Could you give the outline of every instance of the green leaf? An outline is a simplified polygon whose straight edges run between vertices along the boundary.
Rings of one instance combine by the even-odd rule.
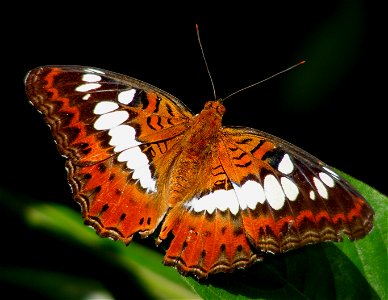
[[[107,300],[114,299],[113,297],[100,283],[93,280],[71,276],[57,272],[52,272],[13,267],[3,268],[5,267],[0,267],[0,281],[9,283],[25,287],[31,290],[35,290],[41,295],[50,298],[59,300],[76,299],[102,299]]]
[[[162,263],[162,254],[133,241],[128,248],[122,243],[99,237],[94,230],[84,225],[80,214],[64,206],[56,204],[37,203],[29,199],[24,199],[19,196],[12,195],[0,189],[0,201],[11,211],[19,213],[26,223],[34,230],[49,234],[58,239],[88,252],[91,260],[100,261],[110,264],[127,273],[129,278],[140,286],[144,293],[153,299],[200,299],[174,268],[165,267]],[[72,279],[73,275],[65,275],[60,272],[46,272],[38,270],[19,269],[5,268],[0,267],[0,282],[11,282],[15,285],[20,285],[29,289],[34,289],[40,293],[52,296],[49,291],[45,291],[41,283],[46,282],[46,289],[52,292],[63,292],[64,298],[71,299],[83,299],[80,295],[97,291],[98,284],[91,280],[89,284],[84,284],[84,288],[78,291],[78,286],[83,285],[79,279],[79,285],[75,284],[78,280]],[[73,286],[74,282],[74,294],[69,294],[62,291],[66,286]],[[65,261],[74,257],[69,252],[69,258],[61,257]],[[79,264],[79,270],[73,270],[77,273],[85,267]],[[126,289],[127,286],[119,286],[118,289]],[[104,292],[108,295],[108,291],[100,289]],[[60,284],[63,288],[56,288]],[[27,203],[23,207],[21,203]],[[123,281],[118,280],[118,284]]]
[[[388,299],[388,250],[387,246],[388,238],[388,209],[387,211],[388,198],[376,190],[344,173],[340,174],[356,187],[372,206],[375,212],[375,216],[374,227],[371,233],[365,238],[354,243],[347,240],[343,243],[337,244],[337,247],[343,251],[352,261],[360,272],[364,275],[366,279],[382,299]]]
[[[137,279],[139,283],[150,296],[155,299],[161,299],[172,298],[177,299],[198,298],[182,279],[182,278],[173,268],[167,268],[162,265],[162,254],[134,242],[128,248],[122,243],[98,237],[93,229],[84,226],[77,214],[71,210],[65,207],[57,205],[36,205],[26,210],[26,217],[28,222],[32,225],[49,230],[54,234],[60,234],[70,242],[89,249],[89,251],[103,260],[107,260],[128,272]]]

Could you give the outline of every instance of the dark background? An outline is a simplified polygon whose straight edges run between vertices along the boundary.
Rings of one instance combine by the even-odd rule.
[[[65,178],[64,161],[58,154],[48,129],[41,117],[29,103],[24,92],[24,76],[31,68],[48,64],[76,64],[97,67],[129,75],[154,85],[178,97],[196,114],[201,110],[206,100],[212,99],[213,95],[196,37],[195,24],[199,24],[204,49],[215,84],[218,97],[224,97],[238,89],[265,78],[302,60],[307,60],[306,64],[228,99],[225,103],[227,110],[224,120],[224,125],[238,125],[256,128],[283,138],[316,156],[328,164],[345,172],[387,194],[386,159],[387,124],[381,120],[387,103],[381,82],[386,72],[379,57],[381,34],[377,7],[366,1],[338,1],[330,3],[325,1],[273,1],[269,4],[252,4],[242,1],[231,4],[203,5],[196,1],[182,2],[175,6],[150,5],[138,6],[130,2],[120,4],[112,1],[84,3],[58,2],[42,5],[36,3],[5,8],[2,15],[9,15],[8,21],[2,20],[2,47],[3,52],[1,118],[1,189],[48,202],[62,203],[77,210]],[[4,237],[12,242],[12,248],[3,248],[2,264],[29,265],[34,257],[14,258],[11,254],[20,255],[26,240],[31,241],[33,237],[11,217],[4,216]],[[53,249],[38,239],[35,246],[27,243],[35,252],[48,258]]]

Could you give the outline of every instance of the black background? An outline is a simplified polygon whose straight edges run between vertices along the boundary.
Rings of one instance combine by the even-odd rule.
[[[107,69],[146,81],[178,97],[197,114],[207,100],[213,99],[213,94],[196,38],[195,23],[199,24],[204,49],[215,84],[218,97],[224,97],[238,89],[265,78],[302,60],[307,60],[306,64],[228,99],[225,103],[227,110],[224,120],[224,125],[238,125],[256,128],[283,138],[309,152],[329,164],[386,193],[387,126],[382,117],[386,108],[386,98],[381,82],[386,72],[379,57],[380,43],[378,9],[366,1],[340,1],[331,3],[322,1],[274,1],[269,4],[242,2],[202,5],[196,1],[185,2],[167,7],[162,5],[135,5],[131,2],[101,2],[82,3],[56,2],[49,6],[35,3],[18,7],[11,5],[2,13],[9,16],[8,21],[2,20],[2,40],[3,62],[1,86],[2,95],[0,124],[1,158],[1,187],[6,190],[48,202],[60,202],[79,211],[79,206],[71,200],[71,194],[65,178],[64,161],[58,154],[48,129],[41,117],[29,103],[24,92],[24,76],[31,68],[48,64],[77,64]],[[11,249],[3,248],[3,262],[28,265],[34,257],[12,260],[12,253],[19,255],[24,247],[32,247],[30,242],[25,245],[26,231],[3,215],[5,221],[2,225],[5,237],[14,243]],[[50,255],[51,247],[42,246],[34,251]]]

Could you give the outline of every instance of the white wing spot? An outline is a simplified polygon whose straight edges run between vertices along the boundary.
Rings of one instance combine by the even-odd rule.
[[[82,80],[85,82],[97,82],[102,80],[101,76],[94,74],[85,74],[82,76]]]
[[[96,120],[94,124],[94,128],[98,130],[104,130],[111,129],[121,124],[127,120],[129,116],[128,112],[124,111],[116,111],[108,113],[102,115]]]
[[[285,195],[280,184],[274,175],[270,174],[265,177],[264,182],[264,190],[266,198],[268,202],[273,209],[278,210],[282,208],[284,204],[285,199]]]
[[[184,206],[197,212],[201,212],[206,210],[210,215],[217,209],[223,211],[229,210],[232,214],[236,215],[239,210],[239,204],[234,190],[217,190],[210,193],[200,198],[194,198],[185,204]]]
[[[299,190],[297,186],[293,181],[286,177],[282,177],[281,180],[281,184],[283,188],[283,190],[287,198],[292,201],[296,200],[297,196],[298,198]]]
[[[135,89],[131,89],[129,90],[123,91],[118,94],[118,101],[123,104],[128,104],[133,101],[134,96],[136,92],[136,90]]]
[[[223,211],[224,211],[228,209],[233,215],[237,214],[239,210],[239,203],[236,195],[234,191],[235,190],[215,190],[217,191],[213,192],[213,196],[216,207],[217,208]]]
[[[316,177],[314,177],[313,180],[318,192],[318,193],[322,198],[327,199],[328,199],[328,193],[326,188],[322,182]]]
[[[90,98],[91,94],[89,93],[87,94],[86,94],[81,98],[84,100],[88,100]]]
[[[285,154],[282,159],[278,166],[278,170],[284,174],[289,174],[293,171],[294,167],[294,166],[291,160],[289,155],[287,154]]]
[[[132,175],[132,179],[139,179],[142,187],[152,191],[156,191],[155,181],[152,177],[149,167],[149,162],[147,157],[141,150],[138,146],[127,149],[120,153],[116,159],[120,162],[127,162],[127,167],[134,171]]]
[[[144,166],[143,168],[139,168],[135,169],[132,175],[132,178],[135,179],[139,179],[140,181],[141,186],[144,188],[154,192],[156,191],[156,181],[152,178],[150,170],[148,166]]]
[[[311,200],[315,200],[316,196],[315,197],[315,192],[311,190],[309,194],[309,196]]]
[[[94,109],[93,113],[99,115],[105,114],[115,110],[120,107],[119,106],[117,103],[110,101],[102,101],[98,103],[97,104]]]
[[[80,85],[74,89],[76,90],[75,91],[81,92],[85,92],[97,89],[97,88],[101,87],[101,84],[97,83],[86,83],[84,84]]]
[[[324,172],[320,172],[319,175],[320,178],[323,182],[324,183],[329,187],[334,187],[335,183],[333,179],[334,178],[331,178],[328,174]]]
[[[262,185],[257,182],[252,180],[248,180],[248,181],[244,183],[241,187],[236,184],[237,183],[232,182],[233,187],[235,192],[236,193],[240,208],[244,210],[248,207],[251,209],[255,209],[258,202],[259,203],[264,203],[265,199],[265,194]]]
[[[147,157],[141,150],[138,146],[136,146],[128,149],[120,153],[117,158],[118,161],[121,162],[127,161],[127,165],[130,169],[135,170],[136,168],[140,168],[146,165],[148,165],[149,162]]]
[[[108,134],[112,137],[109,143],[110,145],[115,146],[114,151],[115,152],[120,152],[129,148],[132,147],[140,145],[141,143],[136,140],[136,133],[134,128],[128,125],[120,125],[118,126],[113,128],[109,130]]]

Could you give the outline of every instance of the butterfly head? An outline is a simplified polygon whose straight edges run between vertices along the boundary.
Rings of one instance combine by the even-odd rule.
[[[205,110],[211,110],[215,112],[221,117],[222,117],[226,110],[225,106],[222,103],[222,99],[219,99],[215,101],[210,101],[206,102],[204,109]]]

